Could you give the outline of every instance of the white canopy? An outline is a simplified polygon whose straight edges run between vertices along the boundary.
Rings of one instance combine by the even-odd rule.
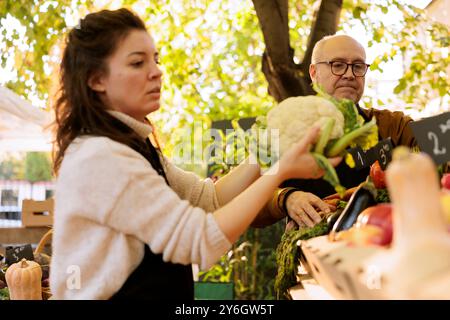
[[[51,133],[49,129],[52,119],[50,113],[34,106],[9,89],[0,85],[0,153],[19,151],[51,151]]]

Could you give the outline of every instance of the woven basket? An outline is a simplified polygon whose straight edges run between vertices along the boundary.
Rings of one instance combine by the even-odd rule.
[[[53,232],[53,229],[50,229],[49,231],[45,233],[39,242],[34,252],[34,256],[35,255],[41,254],[46,244],[47,244],[51,241]],[[49,300],[52,295],[50,289],[50,287],[42,287],[42,296],[43,300]],[[45,267],[49,267],[51,266],[47,266]]]

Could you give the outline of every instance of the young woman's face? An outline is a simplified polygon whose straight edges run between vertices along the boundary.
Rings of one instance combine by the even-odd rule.
[[[144,121],[146,115],[156,110],[160,107],[160,101],[161,79],[162,73],[158,66],[159,60],[158,54],[153,39],[146,31],[140,30],[132,30],[118,45],[115,51],[107,60],[108,73],[101,75],[93,80],[90,84],[91,88],[98,92],[102,100],[108,108],[122,112],[140,121]]]

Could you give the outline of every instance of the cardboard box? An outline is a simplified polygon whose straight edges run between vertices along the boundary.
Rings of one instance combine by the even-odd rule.
[[[22,225],[26,227],[41,226],[46,226],[53,225],[54,205],[54,200],[55,199],[51,198],[44,201],[37,201],[25,199],[22,203]]]

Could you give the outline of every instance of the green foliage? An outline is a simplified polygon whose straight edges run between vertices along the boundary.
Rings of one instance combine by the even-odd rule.
[[[48,154],[43,152],[28,152],[25,158],[25,179],[33,183],[39,181],[49,181],[52,179],[51,162]]]
[[[0,289],[0,300],[8,300],[10,299],[9,292],[8,288],[6,287],[2,289]]]
[[[65,22],[62,18],[65,14],[65,8],[70,2],[66,0],[54,1],[48,1],[4,0],[0,2],[0,19],[1,23],[0,32],[0,39],[4,45],[0,47],[2,59],[1,64],[3,68],[7,67],[6,63],[8,58],[12,58],[14,62],[13,69],[8,71],[15,71],[15,77],[5,85],[17,93],[22,95],[29,96],[36,93],[41,100],[48,99],[48,90],[50,86],[50,74],[44,70],[49,67],[49,55],[53,46],[57,43],[60,37],[61,33],[66,27]],[[21,28],[8,27],[7,21],[19,23]]]
[[[297,284],[296,277],[300,263],[300,248],[298,245],[298,240],[305,240],[326,234],[328,227],[326,219],[311,228],[307,228],[293,229],[284,233],[280,242],[276,250],[276,260],[278,268],[275,284],[276,295],[277,299],[292,299],[289,293],[288,289]]]
[[[376,43],[383,44],[383,48],[388,48],[371,62],[371,70],[377,70],[383,73],[383,65],[387,62],[392,60],[400,55],[404,59],[406,68],[392,92],[405,104],[405,108],[423,110],[428,103],[434,99],[440,99],[441,105],[444,101],[444,97],[449,97],[450,87],[450,80],[447,73],[450,63],[450,56],[448,52],[450,41],[450,31],[447,25],[430,20],[425,11],[405,1],[397,0],[371,1],[357,0],[345,0],[341,26],[345,31],[346,21],[351,26],[355,26],[359,22],[372,37],[369,43],[369,47]],[[397,16],[387,21],[382,17],[388,13]],[[377,105],[383,105],[390,101],[379,99]],[[368,102],[367,98],[364,102]]]
[[[216,264],[208,270],[199,274],[199,279],[202,281],[220,282],[233,281],[235,285],[235,298],[239,300],[261,300],[274,299],[275,295],[274,291],[275,279],[277,269],[275,251],[284,230],[284,220],[262,230],[260,229],[250,229],[240,238],[229,252],[221,258],[219,263]]]
[[[261,69],[261,56],[264,46],[257,18],[251,5],[239,1],[237,5],[224,1],[199,1],[194,5],[181,3],[175,7],[171,2],[165,7],[161,6],[161,10],[171,12],[170,18],[161,13],[148,15],[148,21],[152,21],[151,32],[153,32],[160,48],[164,75],[163,96],[163,108],[152,117],[161,125],[166,153],[170,156],[175,146],[183,140],[183,135],[173,131],[175,127],[184,128],[197,121],[203,122],[205,134],[212,121],[256,116],[267,111],[273,102],[267,93],[266,81],[262,73],[254,71]],[[216,17],[220,17],[219,24]]]
[[[241,238],[238,243],[247,242],[252,245],[246,247],[245,256],[241,263],[234,271],[234,281],[237,288],[236,295],[236,299],[255,300],[260,300],[275,299],[275,294],[274,290],[275,284],[275,279],[277,270],[276,257],[276,248],[284,231],[285,222],[281,221],[273,225],[262,229],[249,229]]]
[[[25,172],[24,164],[22,159],[15,157],[11,156],[3,159],[0,163],[0,179],[7,180],[20,180],[24,179],[24,170]]]

